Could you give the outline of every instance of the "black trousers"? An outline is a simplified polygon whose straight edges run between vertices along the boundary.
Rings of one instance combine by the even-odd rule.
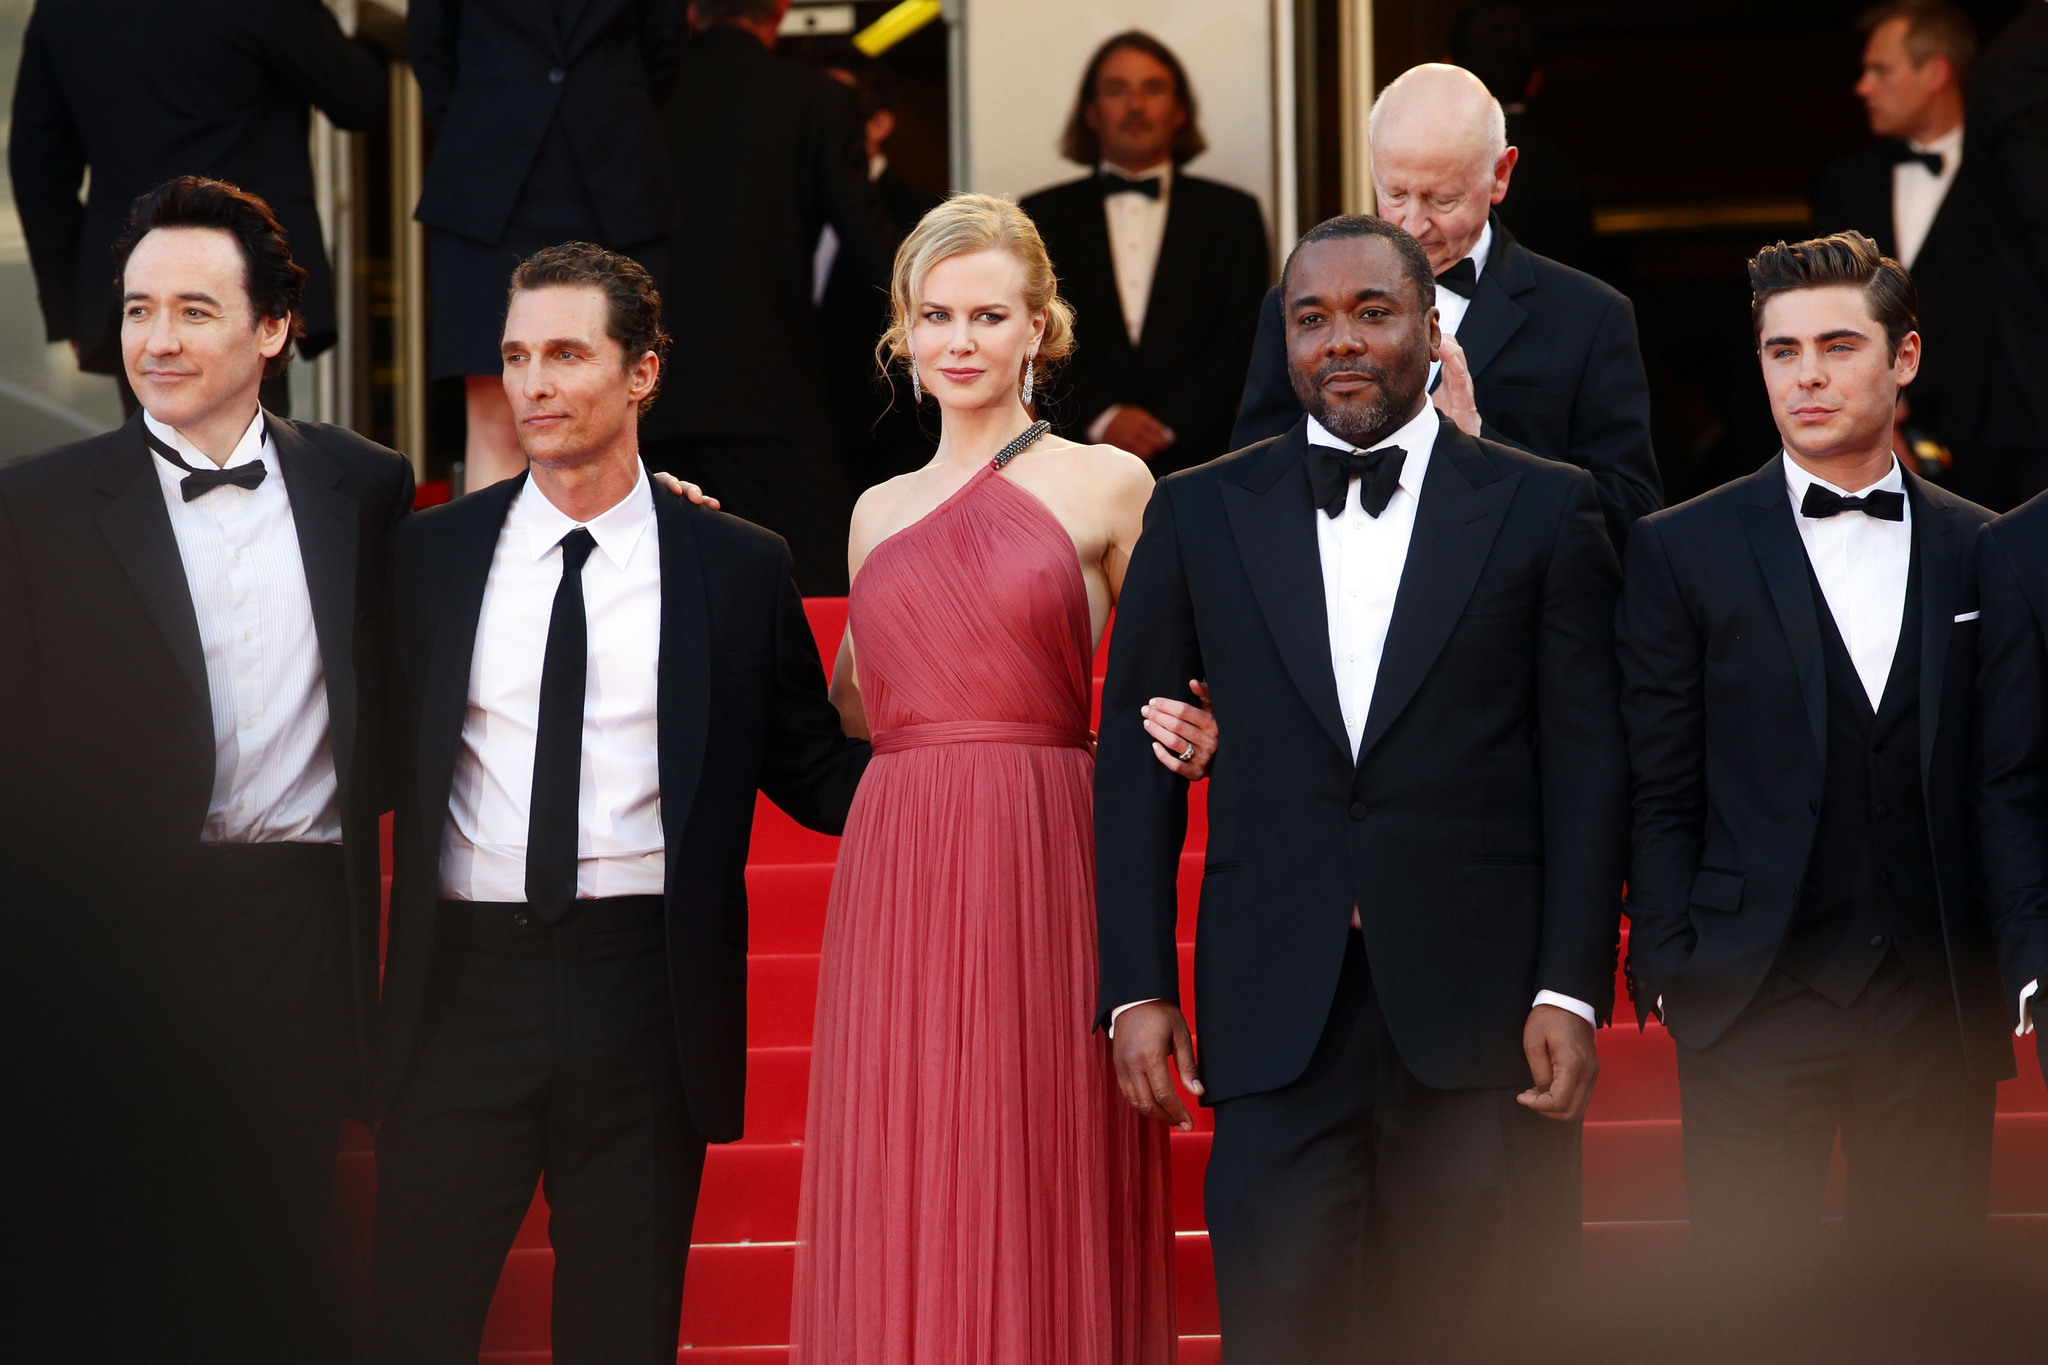
[[[697,483],[720,502],[722,510],[778,533],[789,543],[798,589],[806,596],[842,596],[848,591],[847,550],[853,497],[844,460],[829,437],[813,442],[733,438],[643,441],[642,452],[648,467]]]
[[[677,1353],[683,1278],[706,1146],[688,1116],[677,1055],[660,897],[579,900],[560,925],[543,925],[522,904],[441,902],[420,1043],[397,1101],[377,1134],[378,1186],[374,1270],[377,1360],[395,1365],[474,1365],[495,1286],[538,1182],[544,1182],[554,1256],[552,1340],[556,1365],[673,1365]]]
[[[1758,1269],[1810,1261],[1818,1237],[1828,1169],[1838,1132],[1848,1168],[1844,1219],[1853,1241],[1881,1255],[1918,1255],[1931,1239],[1981,1236],[1987,1211],[1996,1083],[1967,1073],[1952,998],[1919,985],[1895,953],[1888,955],[1864,991],[1845,1009],[1773,969],[1755,999],[1715,1043],[1703,1049],[1678,1045],[1685,1169],[1694,1246],[1707,1256]]]
[[[1513,1090],[1434,1090],[1419,1083],[1402,1064],[1378,1005],[1360,934],[1352,932],[1329,1022],[1304,1075],[1283,1089],[1218,1103],[1205,1199],[1219,1301],[1224,1359],[1232,1365],[1317,1365],[1321,1362],[1479,1359],[1489,1332],[1527,1296],[1568,1286],[1576,1269],[1580,1234],[1580,1126],[1545,1119],[1516,1104]]]

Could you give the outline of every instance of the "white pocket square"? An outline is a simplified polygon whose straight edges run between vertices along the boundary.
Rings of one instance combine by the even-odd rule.
[[[1958,624],[1976,620],[1980,618],[1981,612],[1972,610],[1974,611],[1959,614],[1954,617],[1954,623]]]

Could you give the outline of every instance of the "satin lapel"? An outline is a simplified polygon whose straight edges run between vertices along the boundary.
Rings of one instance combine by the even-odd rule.
[[[1316,515],[1305,467],[1306,418],[1271,443],[1264,458],[1243,483],[1221,482],[1219,488],[1248,579],[1288,673],[1323,728],[1348,759],[1351,751],[1341,717],[1332,663],[1326,599],[1314,520]]]
[[[1905,478],[1911,504],[1914,538],[1920,558],[1921,586],[1920,695],[1919,716],[1921,775],[1925,784],[1940,725],[1943,687],[1959,592],[1963,556],[1954,508],[1932,503],[1914,475],[1907,471]]]
[[[293,423],[266,414],[270,437],[282,470],[300,548],[321,656],[332,734],[331,752],[343,793],[349,792],[357,721],[354,628],[358,543],[358,504],[337,489],[343,473],[325,453],[304,438]]]
[[[438,854],[447,815],[453,768],[463,726],[481,608],[496,545],[510,505],[527,480],[524,474],[466,496],[466,519],[449,518],[448,545],[440,561],[445,576],[444,599],[436,618],[420,700],[417,742],[420,813],[425,855]]]
[[[1527,320],[1527,313],[1513,296],[1534,285],[1525,252],[1507,231],[1497,215],[1492,220],[1495,235],[1485,270],[1476,282],[1474,294],[1455,338],[1466,353],[1468,368],[1476,380]]]
[[[1775,459],[1751,477],[1754,489],[1753,500],[1740,509],[1741,519],[1772,598],[1791,653],[1817,753],[1825,760],[1826,709],[1824,660],[1807,556],[1794,521],[1780,460]]]
[[[693,512],[682,500],[658,490],[654,494],[661,574],[661,619],[658,672],[658,768],[668,866],[675,866],[682,835],[687,827],[701,775],[710,721],[710,622],[705,575]]]
[[[192,594],[160,484],[141,434],[140,414],[128,423],[128,433],[104,464],[97,486],[114,496],[97,521],[200,703],[206,710],[211,731],[210,691]]]
[[[1441,426],[1426,474],[1359,751],[1362,765],[1414,696],[1453,633],[1478,580],[1521,478],[1520,474],[1500,475],[1484,458],[1473,441],[1446,422]]]

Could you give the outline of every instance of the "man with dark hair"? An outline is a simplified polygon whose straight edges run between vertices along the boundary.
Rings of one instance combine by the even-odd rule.
[[[1911,271],[1919,301],[1918,326],[1924,341],[1923,362],[1898,415],[1907,448],[1900,453],[1921,471],[1984,503],[1998,502],[2007,470],[1987,466],[1976,438],[1982,420],[1991,307],[1998,291],[1984,289],[1983,251],[1991,229],[1985,214],[1984,165],[1966,142],[1965,90],[1977,44],[1969,14],[1943,0],[1892,0],[1865,13],[1858,25],[1867,38],[1856,93],[1865,106],[1875,142],[1828,163],[1819,174],[1812,193],[1816,234],[1859,230]]]
[[[799,585],[807,595],[841,595],[847,590],[846,551],[852,495],[829,386],[818,381],[834,359],[819,305],[817,254],[823,228],[832,228],[843,284],[872,293],[885,291],[894,231],[869,180],[857,96],[822,72],[776,55],[778,27],[789,0],[693,0],[677,91],[661,113],[665,145],[682,198],[669,246],[671,259],[691,264],[666,289],[669,330],[676,336],[667,397],[650,412],[641,436],[650,467],[679,474],[715,492],[728,510],[784,536],[791,548]]]
[[[1477,77],[1458,67],[1427,63],[1403,74],[1380,94],[1368,120],[1378,213],[1417,237],[1437,274],[1443,361],[1430,374],[1431,400],[1466,433],[1588,469],[1597,481],[1614,543],[1620,548],[1634,519],[1662,504],[1662,485],[1651,446],[1649,396],[1631,302],[1608,285],[1525,249],[1491,209],[1507,195],[1519,153],[1508,143],[1502,107]],[[1267,294],[1232,445],[1242,445],[1286,431],[1303,412],[1290,377],[1281,297],[1277,289]]]
[[[396,538],[393,575],[398,745],[413,779],[401,795],[374,1098],[380,1118],[375,1252],[377,1360],[414,1365],[475,1362],[494,1287],[538,1181],[545,1183],[555,1261],[552,1340],[558,1360],[675,1365],[685,1263],[706,1143],[740,1137],[745,1073],[746,855],[757,789],[809,827],[838,833],[870,749],[843,734],[780,540],[653,486],[639,456],[638,423],[662,378],[661,300],[645,270],[628,258],[575,242],[534,255],[516,271],[502,342],[504,376],[530,472],[413,519]]]
[[[1195,98],[1180,59],[1150,34],[1132,29],[1104,41],[1088,62],[1062,142],[1062,155],[1090,169],[1082,179],[1038,191],[1020,202],[1039,228],[1077,320],[1077,348],[1046,409],[1068,437],[1131,450],[1163,475],[1225,453],[1262,293],[1271,276],[1267,235],[1258,202],[1240,190],[1186,173],[1185,164],[1204,151]]]
[[[2014,1073],[1996,957],[1974,897],[1965,791],[1978,627],[1974,562],[1986,511],[1918,478],[1893,452],[1892,411],[1921,359],[1910,277],[1862,234],[1846,233],[1763,250],[1749,265],[1759,363],[1784,447],[1755,474],[1637,523],[1616,624],[1634,783],[1634,841],[1628,884],[1631,974],[1640,1013],[1661,1012],[1677,1042],[1688,1199],[1694,1241],[1724,1269],[1765,1276],[1811,1265],[1836,1136],[1849,1162],[1845,1217],[1859,1251],[1907,1257],[1981,1234],[1987,1205],[1995,1082]]]
[[[368,130],[385,116],[383,64],[368,49],[344,36],[330,10],[317,0],[197,0],[171,7],[149,0],[38,0],[23,38],[8,147],[9,166],[49,340],[69,340],[85,372],[116,376],[129,412],[137,400],[126,388],[110,250],[135,197],[177,175],[220,177],[266,200],[278,217],[308,278],[301,306],[305,355],[319,355],[337,340],[334,286],[316,207],[309,148],[309,113],[316,107],[342,130]],[[286,387],[279,381],[265,388],[262,401],[274,414],[288,411]]]
[[[1287,433],[1159,483],[1123,588],[1105,692],[1096,799],[1101,1005],[1124,1095],[1144,1114],[1185,1123],[1172,1071],[1216,1111],[1206,1193],[1226,1362],[1488,1358],[1486,1332],[1518,1321],[1577,1264],[1580,1125],[1598,1070],[1593,1031],[1611,1006],[1626,828],[1626,765],[1611,634],[1618,568],[1590,475],[1465,434],[1429,404],[1424,386],[1440,345],[1429,256],[1406,232],[1380,219],[1346,216],[1308,232],[1284,271],[1289,366],[1305,413]],[[1202,1045],[1200,1083],[1179,1002],[1174,889],[1186,819],[1186,784],[1158,767],[1133,708],[1172,678],[1206,677],[1234,756],[1214,769],[1195,963]]]
[[[378,815],[389,808],[382,681],[387,539],[412,502],[412,467],[344,429],[286,420],[259,407],[259,389],[290,360],[305,277],[268,205],[231,185],[187,176],[137,200],[118,246],[122,359],[142,410],[120,429],[0,470],[0,861],[19,910],[7,915],[1,991],[29,1084],[9,1092],[34,1123],[6,1127],[38,1157],[0,1160],[9,1177],[36,1190],[15,1289],[29,1297],[0,1330],[55,1334],[15,1359],[324,1360],[334,1348],[327,1229],[340,1115],[363,1112],[369,1025],[378,993]]]

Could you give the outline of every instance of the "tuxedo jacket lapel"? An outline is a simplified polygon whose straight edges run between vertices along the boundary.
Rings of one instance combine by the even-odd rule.
[[[1493,221],[1495,235],[1485,272],[1476,280],[1474,294],[1455,338],[1465,353],[1469,369],[1475,380],[1496,357],[1527,320],[1527,311],[1515,300],[1514,295],[1534,286],[1534,278],[1521,249],[1496,216]]]
[[[1752,499],[1740,509],[1742,522],[1776,609],[1795,668],[1817,753],[1825,760],[1826,712],[1825,667],[1808,557],[1794,522],[1781,461],[1774,458],[1752,477]]]
[[[1954,630],[1954,615],[1960,595],[1964,559],[1955,508],[1932,502],[1916,476],[1906,470],[1904,475],[1911,508],[1915,546],[1920,556],[1922,621],[1921,630],[1919,709],[1921,778],[1926,785],[1939,729],[1948,654]]]
[[[1522,476],[1499,474],[1481,455],[1474,441],[1443,420],[1426,473],[1359,752],[1362,765],[1413,697],[1455,629],[1480,575]]]
[[[332,732],[331,750],[339,784],[346,795],[351,783],[357,720],[354,639],[358,545],[358,504],[338,489],[343,471],[289,422],[266,414],[266,421],[288,493],[320,650]]]
[[[1185,177],[1179,177],[1170,193],[1160,248],[1148,295],[1144,327],[1140,333],[1139,350],[1148,354],[1173,348],[1182,329],[1174,325],[1173,316],[1182,302],[1195,296],[1188,281],[1198,278],[1197,241],[1202,225],[1197,205],[1189,205]],[[1106,215],[1098,215],[1103,221],[1104,249],[1108,249]],[[1110,275],[1114,286],[1113,261]]]
[[[102,467],[97,486],[113,498],[98,518],[102,530],[202,707],[207,709],[210,733],[210,693],[195,607],[161,487],[142,436],[140,413],[128,422],[126,432]]]
[[[661,574],[661,618],[658,672],[658,768],[668,866],[675,868],[700,778],[706,748],[711,705],[709,653],[711,638],[707,590],[691,511],[682,500],[658,490],[654,493]]]
[[[1351,750],[1342,720],[1332,663],[1326,599],[1314,522],[1315,508],[1304,463],[1307,442],[1305,418],[1273,442],[1242,483],[1222,482],[1220,491],[1252,590],[1291,678],[1328,735],[1349,760]]]

